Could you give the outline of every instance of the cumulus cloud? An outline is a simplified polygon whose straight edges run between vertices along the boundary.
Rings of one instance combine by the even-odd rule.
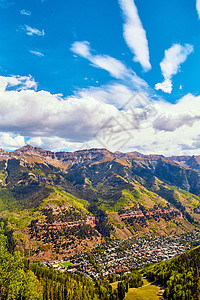
[[[20,12],[21,15],[30,16],[31,16],[31,11],[29,11],[24,9],[23,8]]]
[[[153,124],[154,128],[158,129],[159,131],[161,130],[165,131],[172,132],[181,127],[186,125],[191,127],[192,126],[193,126],[195,122],[200,120],[200,116],[195,116],[193,117],[184,113],[186,114],[174,115],[168,115],[162,114],[157,118],[156,119]]]
[[[196,7],[198,15],[199,20],[200,18],[200,0],[196,0]]]
[[[35,55],[39,57],[44,57],[45,56],[42,52],[33,50],[29,50],[30,53]]]
[[[74,143],[70,142],[65,139],[57,137],[33,137],[28,140],[28,144],[29,144],[36,147],[41,147],[41,148],[50,150],[55,152],[64,150],[65,148],[65,151],[69,151],[72,149],[78,149],[80,148],[82,144],[80,143]]]
[[[165,55],[163,60],[160,64],[162,74],[164,78],[164,82],[156,84],[155,87],[157,90],[160,89],[165,92],[167,93],[171,93],[172,91],[172,77],[177,74],[180,69],[180,65],[185,62],[187,58],[194,50],[193,46],[189,44],[186,44],[183,46],[179,44],[173,44],[169,49],[165,50]]]
[[[46,91],[37,91],[30,88],[35,86],[35,82],[32,78],[32,83],[30,83],[31,77],[24,78],[19,76],[14,77],[0,77],[0,82],[1,86],[0,93],[0,104],[1,108],[0,115],[0,132],[10,132],[14,135],[26,136],[30,137],[30,143],[47,148],[56,149],[75,149],[83,147],[85,143],[95,139],[96,135],[109,120],[109,126],[116,126],[116,120],[128,130],[132,129],[132,115],[128,106],[123,111],[116,106],[121,107],[120,97],[128,97],[132,96],[132,91],[122,85],[115,85],[107,86],[96,90],[85,90],[76,95],[64,99],[61,95],[53,95]],[[118,123],[117,131],[120,132],[121,128]],[[138,102],[132,103],[133,106],[138,106]],[[112,97],[113,101],[109,101]],[[141,111],[141,108],[136,109]]]
[[[5,92],[3,91],[8,90],[13,88],[16,90],[22,90],[31,89],[31,88],[35,89],[37,88],[37,84],[34,79],[31,75],[27,76],[20,76],[18,75],[14,76],[14,75],[9,77],[1,76],[0,77],[0,92]]]
[[[155,86],[156,91],[157,90],[161,89],[161,90],[166,93],[170,93],[172,92],[173,84],[172,86],[172,81],[169,79],[164,80],[162,83],[157,83]]]
[[[97,128],[103,124],[107,118],[117,113],[117,109],[113,106],[108,104],[102,103],[91,97],[87,96],[83,98],[70,97],[66,99],[61,97],[61,95],[53,95],[48,92],[31,90],[30,88],[35,85],[34,80],[31,85],[27,79],[27,89],[8,89],[9,86],[19,85],[25,78],[7,77],[0,77],[0,82],[1,86],[0,93],[0,103],[1,107],[0,118],[0,130],[10,132],[24,136],[44,136],[48,137],[55,136],[62,138],[68,138],[68,140],[84,140],[90,138]]]
[[[128,46],[135,56],[134,57],[134,61],[140,63],[145,71],[147,71],[151,69],[151,65],[149,59],[149,52],[148,43],[146,35],[146,32],[143,27],[142,23],[139,16],[137,8],[134,2],[134,0],[119,0],[119,3],[122,10],[125,22],[123,26],[124,33],[123,31],[124,38]]]
[[[197,145],[200,144],[200,138],[198,143],[197,143],[199,136],[198,134],[200,129],[200,96],[195,97],[189,93],[174,104],[163,101],[151,101],[146,101],[146,105],[139,107],[133,105],[133,110],[123,112],[126,120],[123,124],[120,118],[118,123],[122,124],[121,131],[121,136],[126,134],[126,130],[123,131],[123,128],[129,129],[131,136],[125,144],[122,151],[131,151],[135,150],[140,151],[143,153],[155,153],[167,155],[184,154],[191,155],[200,153]],[[89,145],[91,147],[98,146],[98,144],[93,140]],[[111,146],[111,150],[116,150],[116,145],[108,145]],[[126,122],[129,121],[132,126],[129,128]],[[115,140],[115,135],[113,135],[113,140]],[[128,117],[132,116],[132,120]],[[185,142],[185,141],[187,141],[187,146]]]
[[[16,150],[14,149],[19,148],[25,146],[25,141],[24,137],[20,136],[21,135],[13,136],[12,134],[6,133],[0,133],[0,142],[1,148],[8,150]]]
[[[20,29],[24,31],[25,31],[26,34],[30,36],[31,36],[35,35],[44,37],[45,35],[44,29],[40,30],[35,28],[33,28],[27,25],[23,25],[25,26],[21,26]]]
[[[168,103],[164,102],[159,103],[159,112],[156,118],[153,123],[153,126],[156,130],[161,131],[175,132],[177,129],[185,127],[193,127],[195,123],[197,123],[199,127],[200,115],[199,111],[200,107],[200,96],[196,97],[191,94],[188,94],[182,98],[175,104]],[[196,134],[196,132],[193,133]]]
[[[136,93],[134,98],[132,89],[122,84],[113,84],[96,88],[92,88],[83,90],[78,93],[66,98],[59,94],[52,94],[45,90],[37,91],[35,81],[31,76],[25,77],[16,76],[8,77],[0,76],[0,140],[1,148],[8,149],[13,149],[21,147],[25,144],[25,138],[29,137],[28,143],[37,146],[56,151],[65,149],[73,150],[96,147],[105,147],[112,151],[120,150],[123,151],[132,151],[136,150],[145,153],[155,153],[167,155],[180,154],[196,154],[198,150],[198,139],[200,128],[200,96],[187,95],[174,104],[163,101],[152,101],[146,94],[141,95]],[[130,98],[130,102],[126,103],[122,101],[125,97]]]

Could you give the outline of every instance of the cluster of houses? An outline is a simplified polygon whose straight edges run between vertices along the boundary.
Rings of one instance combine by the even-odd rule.
[[[132,269],[140,269],[146,265],[166,260],[181,254],[192,247],[191,245],[196,241],[196,243],[200,242],[200,233],[195,230],[193,232],[181,235],[177,235],[172,237],[167,236],[157,237],[153,235],[141,236],[137,238],[132,237],[126,240],[112,240],[97,246],[92,252],[83,252],[70,257],[65,258],[59,262],[48,261],[42,262],[48,267],[52,267],[64,272],[65,271],[76,274],[81,274],[91,279],[95,279],[101,276],[105,277],[112,274],[119,274],[122,272],[126,272]],[[64,268],[62,261],[68,261],[68,268]]]

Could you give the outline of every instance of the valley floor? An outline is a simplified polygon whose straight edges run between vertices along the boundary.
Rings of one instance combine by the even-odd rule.
[[[123,241],[119,240],[112,240],[100,245],[90,252],[83,251],[80,253],[70,257],[65,257],[64,260],[71,262],[71,267],[66,271],[74,273],[81,274],[91,279],[95,279],[101,276],[106,277],[111,274],[119,274],[122,272],[127,272],[132,269],[140,269],[147,265],[163,261],[179,255],[192,247],[192,243],[196,242],[199,243],[200,239],[200,233],[197,231],[192,231],[194,232],[171,237],[167,236],[158,237],[153,235],[141,236],[136,239],[132,238]],[[48,266],[49,266],[49,262],[42,262]],[[50,264],[54,265],[55,261]]]

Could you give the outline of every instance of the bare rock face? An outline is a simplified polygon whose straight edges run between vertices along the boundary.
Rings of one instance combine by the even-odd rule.
[[[72,152],[53,152],[29,145],[25,146],[12,152],[0,150],[0,161],[4,160],[7,162],[13,159],[19,161],[21,166],[28,168],[40,167],[42,164],[47,169],[55,168],[66,174],[65,179],[72,183],[71,187],[68,186],[68,192],[77,193],[73,190],[77,188],[84,191],[84,186],[92,182],[96,184],[100,183],[104,185],[107,184],[108,192],[111,186],[119,191],[119,187],[131,189],[130,181],[138,180],[139,177],[145,180],[146,184],[152,184],[157,178],[167,184],[172,185],[198,195],[200,194],[200,178],[198,174],[200,170],[200,156],[179,156],[165,157],[161,155],[152,154],[148,155],[144,155],[138,152],[131,152],[127,153],[117,152],[113,153],[105,149],[95,149],[83,150]],[[47,178],[41,173],[37,180],[40,184],[42,182],[52,186],[57,175],[53,178]],[[92,190],[81,196],[87,198],[89,193],[91,198],[95,198]],[[35,180],[28,178],[27,182],[31,182],[35,185]],[[63,182],[62,177],[59,175],[60,184]],[[23,183],[25,179],[20,177],[19,181]],[[13,177],[11,181],[15,179]]]
[[[195,170],[200,172],[200,156],[179,156],[165,157],[162,155],[151,154],[149,155],[145,155],[135,151],[133,152],[125,153],[117,151],[113,153],[105,149],[95,149],[83,150],[72,152],[54,152],[42,149],[38,147],[34,147],[30,145],[27,145],[23,147],[12,152],[5,151],[0,148],[0,156],[1,160],[4,159],[14,158],[27,161],[36,162],[46,163],[66,170],[74,166],[85,166],[107,162],[117,162],[122,164],[127,165],[133,164],[146,166],[148,168],[155,168],[162,158],[164,160],[169,164],[176,164],[182,167]]]
[[[38,147],[34,147],[30,145],[27,145],[23,147],[14,151],[13,154],[13,155],[20,156],[25,155],[29,156],[36,155],[45,157],[48,156],[52,156],[53,152],[49,151],[43,149]]]

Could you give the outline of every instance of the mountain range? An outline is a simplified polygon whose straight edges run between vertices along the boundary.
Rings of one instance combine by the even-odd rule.
[[[24,256],[35,258],[58,258],[64,255],[76,253],[85,249],[91,249],[106,239],[113,238],[125,239],[140,234],[146,234],[150,233],[159,235],[184,233],[199,227],[200,223],[200,156],[178,156],[166,157],[162,155],[144,155],[138,152],[123,153],[119,152],[111,152],[105,149],[94,149],[71,152],[56,152],[56,153],[28,145],[12,152],[0,150],[0,219],[4,222],[10,247],[20,250]]]

